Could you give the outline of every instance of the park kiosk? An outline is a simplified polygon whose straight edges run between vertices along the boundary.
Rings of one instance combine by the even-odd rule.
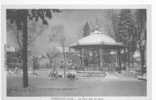
[[[111,37],[97,30],[94,30],[96,31],[89,33],[91,34],[87,36],[82,38],[76,42],[70,45],[70,49],[73,49],[79,51],[80,58],[81,62],[81,66],[87,66],[85,65],[89,66],[89,64],[84,64],[88,61],[84,59],[86,58],[88,59],[92,56],[88,56],[94,52],[96,54],[94,55],[99,55],[97,56],[95,56],[97,57],[93,59],[97,60],[98,58],[97,65],[97,69],[103,68],[108,66],[105,66],[104,63],[105,62],[103,57],[105,57],[102,55],[106,54],[110,54],[109,55],[115,54],[116,56],[116,64],[117,64],[119,69],[121,69],[121,64],[120,55],[124,49],[125,48],[123,44],[119,42],[117,42]],[[88,53],[87,55],[85,52],[86,50]],[[109,52],[106,52],[107,51]]]

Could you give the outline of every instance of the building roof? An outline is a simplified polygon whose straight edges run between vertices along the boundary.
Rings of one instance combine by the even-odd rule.
[[[90,34],[90,35],[83,38],[79,40],[75,43],[71,44],[71,47],[82,46],[122,46],[122,43],[117,42],[111,37],[98,31],[95,31]]]

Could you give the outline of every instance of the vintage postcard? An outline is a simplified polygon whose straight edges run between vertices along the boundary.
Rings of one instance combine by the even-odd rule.
[[[151,30],[150,22],[151,18],[150,13],[150,5],[120,6],[89,6],[84,6],[2,6],[2,14],[3,52],[2,80],[3,82],[3,99],[7,100],[26,99],[30,98],[35,99],[62,100],[66,99],[77,100],[91,99],[104,100],[150,100],[151,90],[151,46]]]

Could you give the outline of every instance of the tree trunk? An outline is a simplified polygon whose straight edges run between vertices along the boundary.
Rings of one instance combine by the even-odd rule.
[[[100,62],[100,66],[98,67],[102,68],[103,66],[103,49],[101,48],[99,48],[99,52]]]
[[[19,48],[21,51],[22,45],[20,41],[20,35],[19,37],[20,34],[18,28],[17,31],[16,37]]]
[[[141,61],[141,74],[144,74],[144,70],[145,60],[144,48],[142,47],[140,47],[140,51]]]
[[[22,15],[24,16],[23,19],[23,86],[24,88],[28,87],[28,74],[27,61],[27,39],[28,41],[27,37],[28,39],[27,26],[27,16],[26,15]],[[26,12],[26,11],[25,10],[25,12]]]
[[[81,48],[81,55],[82,65],[84,68],[84,48]]]
[[[81,48],[79,52],[80,54],[80,63],[82,67],[82,51]]]
[[[65,52],[65,47],[63,43],[62,48],[63,46],[63,51],[64,63],[64,77],[65,79],[66,71],[66,67],[65,69],[66,65],[66,61]]]
[[[118,60],[119,70],[119,74],[121,71],[121,60],[120,49],[118,52]]]
[[[127,69],[126,61],[123,59],[126,59],[126,49],[124,49],[124,53],[122,59],[124,67],[124,70],[128,70]],[[123,62],[123,60],[124,60],[124,61]]]
[[[128,62],[127,60],[128,64],[128,71],[130,68],[130,54],[128,49],[127,56],[127,58]]]

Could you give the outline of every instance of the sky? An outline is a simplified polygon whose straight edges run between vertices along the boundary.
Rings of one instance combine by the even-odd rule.
[[[33,42],[29,48],[32,52],[34,55],[38,55],[45,54],[50,48],[51,50],[53,46],[57,47],[61,45],[60,44],[58,41],[54,41],[50,42],[49,39],[49,35],[50,37],[52,33],[53,35],[53,27],[58,26],[59,26],[63,27],[63,31],[64,32],[60,33],[64,35],[66,39],[65,43],[67,46],[75,42],[81,38],[82,38],[82,31],[84,26],[87,21],[92,29],[96,24],[99,26],[99,30],[105,34],[112,36],[114,33],[112,27],[111,16],[112,10],[101,10],[95,9],[97,10],[91,9],[87,10],[81,9],[82,10],[72,9],[65,9],[60,11],[62,12],[60,13],[54,13],[52,19],[50,20],[48,20],[49,25],[44,27],[43,30],[39,36]],[[14,46],[12,47],[18,48],[18,44],[17,46],[15,31],[16,33],[15,25],[7,25],[7,45]],[[40,27],[35,28],[37,29],[35,30],[40,30]],[[37,26],[40,24],[39,22],[35,24]],[[31,28],[34,26],[30,25],[30,29]],[[38,31],[33,31],[36,32],[40,32]],[[118,12],[118,10],[115,11]]]

